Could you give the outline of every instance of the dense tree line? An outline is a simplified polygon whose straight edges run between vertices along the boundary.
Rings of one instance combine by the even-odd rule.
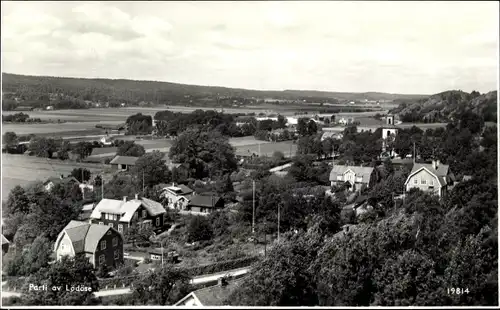
[[[30,118],[29,115],[21,112],[19,113],[18,113],[7,115],[2,115],[2,121],[5,122],[25,123],[27,122],[30,123],[37,122],[41,122],[41,119],[39,118]]]
[[[129,116],[126,121],[127,129],[127,134],[131,135],[142,134],[149,134],[152,132],[153,128],[152,117],[148,115],[144,115],[141,113],[137,113],[137,114]]]

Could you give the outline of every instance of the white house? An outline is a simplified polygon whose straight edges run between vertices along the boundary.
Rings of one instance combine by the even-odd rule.
[[[163,188],[163,193],[162,191],[161,197],[166,199],[168,207],[172,209],[181,210],[185,210],[189,202],[189,198],[194,191],[188,187],[184,185],[177,185],[172,184],[172,186],[167,187]]]
[[[433,160],[431,164],[425,163],[415,163],[410,174],[405,182],[405,190],[408,191],[414,188],[439,196],[441,200],[453,186],[456,178],[450,170],[448,165],[441,164],[439,160]]]

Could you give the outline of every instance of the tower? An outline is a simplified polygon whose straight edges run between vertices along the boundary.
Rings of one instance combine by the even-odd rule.
[[[386,117],[386,124],[389,125],[394,125],[394,115],[392,114],[388,114]]]

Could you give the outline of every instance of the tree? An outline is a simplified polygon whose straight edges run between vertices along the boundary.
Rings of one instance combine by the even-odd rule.
[[[149,225],[145,225],[145,224],[140,223],[137,225],[133,225],[128,229],[127,236],[126,235],[127,242],[133,241],[133,243],[137,242],[142,243],[146,243],[150,242],[150,239],[154,234],[153,228]]]
[[[74,153],[79,155],[80,159],[83,159],[91,155],[93,146],[92,144],[93,143],[83,141],[79,142],[73,147],[73,151]]]
[[[156,184],[163,183],[167,183],[171,182],[171,174],[167,167],[164,159],[164,155],[159,151],[156,150],[152,152],[142,155],[136,162],[134,169],[134,174],[137,179],[137,183],[142,184],[144,179],[144,186],[151,187]]]
[[[53,153],[57,151],[58,147],[56,141],[53,139],[41,137],[35,137],[30,140],[28,147],[29,152],[33,152],[35,156],[40,157],[51,158]]]
[[[126,175],[120,174],[122,175],[114,175],[112,179],[104,185],[104,197],[112,199],[121,199],[126,196],[127,197],[133,197],[142,190],[142,174],[141,177],[140,183],[138,183],[138,180],[130,175]]]
[[[219,237],[224,235],[227,234],[229,225],[229,221],[228,217],[226,213],[221,211],[216,211],[218,212],[212,212],[209,217],[209,222],[211,223],[213,234],[214,236]]]
[[[213,235],[213,231],[210,222],[205,217],[201,216],[193,216],[188,223],[187,228],[187,241],[189,242],[210,240]]]
[[[317,133],[318,129],[316,122],[314,120],[310,120],[307,124],[307,134],[310,135],[315,135]]]
[[[139,304],[158,305],[164,306],[167,305],[172,305],[190,292],[189,276],[183,271],[173,268],[169,265],[165,265],[158,270],[152,271],[145,273],[138,279],[133,282],[133,288],[132,296]]]
[[[282,115],[278,115],[277,120],[277,128],[285,128],[287,123],[287,119]]]
[[[30,210],[29,201],[28,197],[25,191],[21,186],[17,185],[10,191],[4,211],[6,215],[13,215],[19,213],[27,214]]]
[[[314,277],[309,268],[318,250],[322,236],[318,235],[314,232],[310,232],[311,235],[316,234],[316,236],[296,236],[284,235],[283,239],[288,238],[274,246],[265,259],[254,266],[253,271],[230,295],[226,300],[229,305],[236,306],[316,306],[317,304],[316,287],[314,281]]]
[[[430,258],[411,248],[395,258],[389,258],[380,269],[377,269],[374,274],[374,285],[376,291],[372,305],[377,306],[428,306],[441,304],[446,293],[444,288],[445,284],[442,280],[436,273],[434,267],[434,261]]]
[[[118,148],[116,156],[117,155],[124,156],[128,156],[139,157],[145,154],[146,153],[144,147],[141,145],[136,144],[134,141],[126,141]]]
[[[76,178],[80,183],[83,183],[90,180],[91,174],[91,173],[88,169],[82,168],[76,168],[72,170],[71,175],[72,176]]]
[[[18,138],[15,132],[5,132],[3,136],[3,143],[7,145],[5,146],[8,148],[12,148],[17,147],[18,142]]]
[[[29,277],[23,289],[24,293],[22,297],[24,305],[49,306],[59,306],[64,305],[77,306],[94,304],[93,298],[93,294],[99,290],[99,285],[96,277],[94,274],[94,269],[87,258],[83,255],[78,255],[73,258],[66,256],[59,261],[47,268],[43,268]],[[41,291],[29,290],[29,284],[33,284],[42,285],[46,285],[50,289]],[[80,288],[80,291],[67,291],[67,288]],[[51,287],[61,287],[61,290],[52,290]]]
[[[299,135],[300,136],[304,136],[308,135],[307,119],[305,118],[299,118],[298,120],[297,127],[297,131]]]
[[[6,263],[4,268],[7,274],[11,276],[25,276],[33,274],[42,268],[47,267],[51,259],[51,256],[53,252],[53,247],[51,242],[43,236],[37,236],[32,244],[27,246],[24,250],[11,252],[12,259],[5,260]]]
[[[277,159],[278,160],[283,160],[285,158],[285,154],[284,156],[283,152],[279,151],[275,151],[273,154],[273,158]]]
[[[179,135],[175,140],[170,150],[170,157],[177,162],[185,164],[189,167],[190,172],[190,176],[200,179],[207,176],[211,177],[224,175],[237,169],[237,164],[234,152],[234,148],[229,144],[228,138],[222,135],[217,131],[204,132],[197,129],[188,129]]]

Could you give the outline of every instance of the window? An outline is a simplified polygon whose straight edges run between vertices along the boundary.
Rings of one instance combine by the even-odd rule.
[[[107,235],[111,235],[111,230],[108,230]],[[112,226],[111,225],[111,227],[112,227]]]
[[[64,251],[65,249],[65,244],[61,244],[61,250]]]
[[[122,233],[123,231],[123,225],[122,224],[118,224],[118,232]]]
[[[434,186],[434,181],[432,180],[430,180],[430,182],[429,186]]]
[[[99,265],[102,265],[105,261],[105,256],[104,255],[100,255],[99,258]]]
[[[418,179],[416,178],[414,178],[414,184],[417,185],[418,185]]]
[[[118,238],[116,237],[114,237],[112,242],[113,246],[114,247],[118,245]]]
[[[426,185],[426,180],[425,179],[421,179],[421,185]]]
[[[156,226],[160,226],[160,218],[158,218],[160,217],[156,218]]]
[[[145,218],[146,218],[147,214],[146,210],[143,210],[142,213],[142,217]]]
[[[113,228],[113,223],[108,223],[108,226]]]
[[[117,250],[115,251],[114,252],[114,259],[116,260],[120,258],[120,255],[118,250]]]
[[[99,222],[99,225],[104,225],[104,222]]]
[[[101,250],[105,250],[106,248],[106,242],[104,239],[101,243]]]

